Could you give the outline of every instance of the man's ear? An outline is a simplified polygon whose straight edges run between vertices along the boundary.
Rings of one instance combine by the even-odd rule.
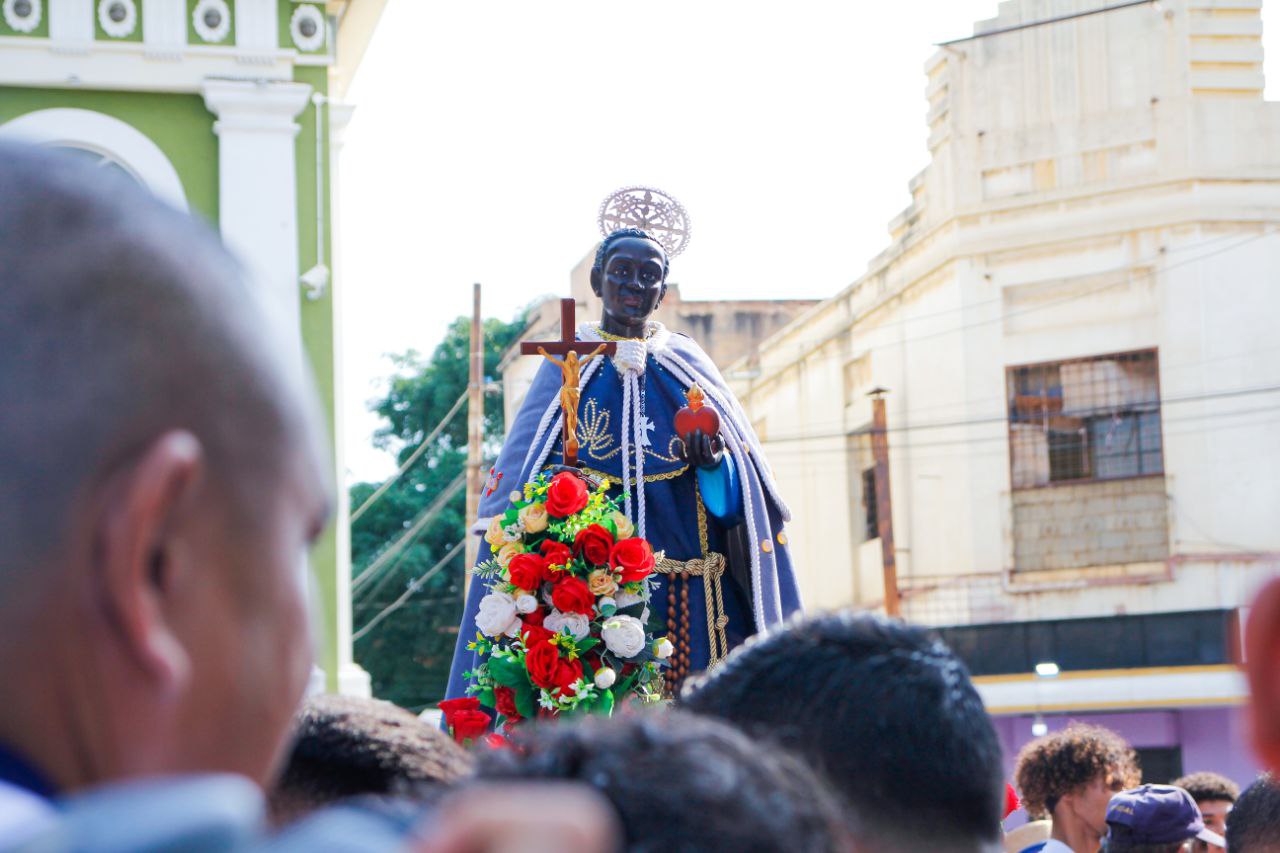
[[[1255,750],[1262,761],[1272,773],[1280,771],[1280,580],[1273,580],[1262,591],[1253,603],[1245,631],[1245,661],[1251,694],[1250,721]]]
[[[156,439],[128,468],[118,473],[105,489],[95,525],[94,570],[105,615],[122,657],[135,665],[142,674],[166,693],[176,690],[187,679],[190,667],[189,656],[169,624],[164,599],[171,589],[178,562],[186,558],[177,542],[181,516],[188,512],[204,468],[204,452],[199,440],[187,431],[172,431]]]
[[[602,297],[602,270],[597,267],[592,267],[590,274],[590,283],[593,293],[598,297]]]

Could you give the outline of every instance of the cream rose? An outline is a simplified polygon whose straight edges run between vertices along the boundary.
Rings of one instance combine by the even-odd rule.
[[[516,604],[511,595],[499,592],[491,592],[480,600],[475,621],[479,632],[491,637],[496,637],[503,634],[513,637],[517,635],[521,622],[517,614]]]
[[[617,591],[618,587],[617,583],[609,572],[602,569],[592,571],[587,580],[588,586],[592,594],[598,597],[611,595]]]
[[[645,629],[642,623],[634,617],[622,615],[608,618],[603,623],[601,637],[609,651],[624,659],[635,657],[641,653],[646,647]]]
[[[528,505],[518,511],[518,518],[525,531],[532,534],[540,533],[546,529],[548,524],[548,514],[544,503],[536,502]]]
[[[616,673],[612,668],[604,667],[595,672],[593,680],[596,686],[602,690],[606,690],[613,686],[616,681]]]
[[[615,511],[611,517],[617,532],[616,538],[619,540],[630,538],[634,536],[635,532],[634,526],[625,514],[619,511]]]
[[[506,568],[513,557],[518,554],[523,553],[524,549],[520,544],[512,542],[501,546],[495,556],[495,558],[501,567]]]
[[[495,551],[501,548],[506,542],[502,520],[503,520],[503,515],[496,515],[492,519],[488,529],[484,536],[485,540],[490,546]]]
[[[577,640],[585,639],[590,634],[590,620],[585,614],[567,613],[554,610],[544,618],[543,627],[555,633],[566,631]]]

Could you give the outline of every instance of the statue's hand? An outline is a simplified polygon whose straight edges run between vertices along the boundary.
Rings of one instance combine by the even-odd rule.
[[[723,439],[719,434],[713,435],[708,435],[698,428],[682,439],[684,461],[692,467],[706,469],[714,469],[720,465],[723,455]]]

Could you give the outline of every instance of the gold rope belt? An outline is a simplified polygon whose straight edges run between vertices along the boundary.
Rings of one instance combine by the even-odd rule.
[[[676,687],[689,674],[690,662],[688,598],[688,583],[691,578],[701,577],[704,584],[709,644],[708,669],[718,664],[729,652],[725,629],[729,621],[726,614],[721,580],[728,564],[724,554],[708,551],[705,558],[682,561],[658,558],[655,569],[659,574],[669,575],[668,592],[668,626],[675,636],[671,639],[676,648],[672,668],[673,679]],[[675,578],[684,579],[684,584],[681,605],[680,631],[677,631],[675,607]]]

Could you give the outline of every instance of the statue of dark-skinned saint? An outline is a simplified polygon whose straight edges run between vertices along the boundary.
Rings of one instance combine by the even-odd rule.
[[[588,476],[607,481],[626,517],[619,526],[647,539],[661,555],[651,595],[651,621],[664,628],[675,649],[666,678],[666,690],[673,696],[687,677],[720,664],[730,650],[751,635],[779,624],[801,606],[783,528],[790,515],[779,497],[753,428],[719,371],[694,340],[651,319],[666,293],[670,257],[683,249],[688,237],[687,218],[677,201],[655,190],[630,188],[611,195],[601,212],[602,240],[590,274],[591,286],[604,305],[600,321],[578,324],[574,343],[583,352],[570,369],[565,356],[543,363],[512,425],[489,482],[522,485],[564,458],[564,384],[571,368],[578,384],[576,396],[576,465]],[[463,696],[475,653],[465,648],[475,635],[475,618],[484,585],[472,582],[449,681],[448,697]],[[492,522],[510,507],[511,490],[492,488],[483,493],[474,531],[485,536],[476,561],[484,562],[500,549],[502,532]],[[603,355],[596,344],[613,344],[613,355]]]

